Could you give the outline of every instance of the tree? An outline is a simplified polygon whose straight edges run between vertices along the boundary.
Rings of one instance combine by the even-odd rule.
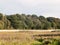
[[[0,20],[4,19],[3,18],[3,14],[1,12],[0,14]]]
[[[45,22],[44,25],[43,29],[51,29],[51,23],[49,22]]]
[[[58,18],[53,17],[49,17],[45,18],[44,16],[38,16],[34,14],[30,15],[29,13],[29,15],[23,14],[18,14],[8,15],[4,15],[4,17],[2,13],[0,13],[0,28],[3,29],[12,29],[10,28],[17,29],[60,29],[60,19]]]
[[[25,21],[25,22],[28,27],[28,29],[31,29],[33,27],[33,23],[31,19],[27,17]]]
[[[0,21],[0,29],[4,29],[4,22],[2,21]]]

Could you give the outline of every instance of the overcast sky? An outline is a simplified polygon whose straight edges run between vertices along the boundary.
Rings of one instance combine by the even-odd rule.
[[[35,14],[39,16],[40,15],[42,15],[46,17],[56,17],[60,18],[60,0],[0,0],[0,12],[6,14],[11,14],[18,13],[22,14],[20,13],[31,14]]]

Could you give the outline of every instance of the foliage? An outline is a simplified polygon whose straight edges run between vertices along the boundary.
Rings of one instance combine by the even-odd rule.
[[[0,15],[0,29],[60,29],[60,19],[59,18],[49,17],[45,18],[44,16],[38,16],[34,14],[32,15],[19,14],[7,15],[3,15],[1,12]]]
[[[33,45],[60,45],[60,40],[57,40],[57,39],[42,39],[43,41],[42,42],[38,40],[41,40],[41,39],[37,40],[38,41],[37,43],[33,43]],[[39,44],[38,42],[40,42]]]

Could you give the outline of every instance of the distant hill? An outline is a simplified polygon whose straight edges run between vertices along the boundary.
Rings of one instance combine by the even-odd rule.
[[[20,14],[7,15],[2,15],[4,14],[0,13],[0,29],[60,29],[60,19],[58,18],[53,17],[49,17],[45,18],[44,16],[38,16],[34,14],[32,15]]]

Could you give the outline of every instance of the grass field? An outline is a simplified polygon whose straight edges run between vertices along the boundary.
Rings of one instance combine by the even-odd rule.
[[[37,42],[35,39],[43,38],[44,39],[53,38],[60,39],[60,32],[56,32],[46,31],[0,31],[0,45],[32,45],[32,43],[39,43],[41,42]]]

